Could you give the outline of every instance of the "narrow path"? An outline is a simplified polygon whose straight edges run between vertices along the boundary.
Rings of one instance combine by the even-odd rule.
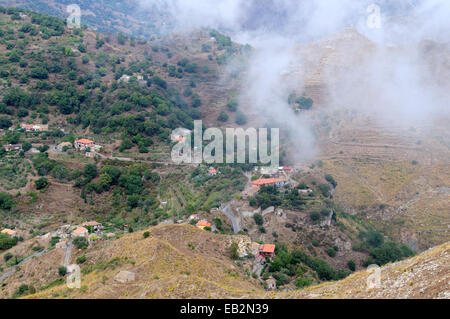
[[[67,267],[69,262],[73,245],[71,240],[67,242],[67,246],[66,248],[65,255],[63,263],[64,268],[65,267]]]
[[[44,250],[36,253],[29,256],[22,261],[18,264],[14,266],[9,270],[0,276],[0,281],[2,281],[11,276],[16,270],[17,266],[23,265],[23,264],[27,263],[33,259],[33,258],[38,257],[42,255],[48,251],[48,249],[46,249]]]
[[[220,209],[230,220],[232,224],[234,233],[237,234],[240,230],[239,222],[237,218],[234,215],[230,208],[230,206],[235,202],[233,201],[232,201],[227,204],[227,205]]]

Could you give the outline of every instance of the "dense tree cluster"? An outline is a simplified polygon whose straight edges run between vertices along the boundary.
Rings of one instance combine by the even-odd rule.
[[[358,239],[361,241],[352,248],[355,250],[369,252],[370,257],[364,261],[363,265],[367,267],[371,264],[376,264],[380,266],[390,262],[394,262],[406,258],[414,256],[415,252],[410,249],[407,245],[391,241],[389,242],[385,242],[384,237],[381,233],[374,230],[371,230],[366,232],[362,231],[359,234]]]
[[[276,257],[269,265],[267,273],[277,280],[277,285],[280,286],[287,284],[293,280],[299,288],[310,285],[315,277],[320,280],[338,280],[344,278],[349,275],[350,272],[345,270],[336,270],[325,261],[319,258],[312,257],[300,250],[289,251],[285,245],[277,244],[275,252]]]

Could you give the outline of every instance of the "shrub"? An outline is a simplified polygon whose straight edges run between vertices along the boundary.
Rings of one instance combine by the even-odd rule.
[[[6,262],[12,258],[13,256],[12,254],[8,252],[9,253],[6,253],[3,257],[5,262]]]
[[[215,225],[218,230],[223,231],[223,224],[221,219],[219,218],[214,218],[213,221]]]
[[[415,254],[407,245],[401,244],[394,242],[387,242],[378,247],[371,250],[370,254],[378,265],[381,266],[390,262],[394,262],[399,260],[413,256]]]
[[[241,125],[245,125],[247,122],[247,118],[244,113],[240,112],[237,112],[236,117],[236,124]]]
[[[264,221],[262,215],[258,213],[257,213],[253,215],[253,217],[255,221],[256,224],[260,226],[263,225]]]
[[[318,212],[316,211],[314,211],[310,213],[310,219],[313,223],[317,223],[322,220],[322,215]]]
[[[223,111],[222,110],[217,119],[217,120],[221,122],[226,122],[228,121],[229,117],[227,113]]]
[[[33,286],[29,286],[25,284],[21,284],[23,285],[19,286],[13,295],[13,298],[15,298],[23,296],[28,294],[32,294],[36,292],[36,290]]]
[[[329,185],[325,184],[319,184],[318,187],[319,191],[321,192],[324,197],[329,197],[330,195],[330,191],[331,189]]]
[[[231,258],[235,260],[239,258],[238,249],[238,244],[235,242],[233,242],[230,246]]]
[[[348,268],[352,271],[355,271],[356,269],[356,265],[354,261],[353,260],[349,260],[347,263]]]
[[[147,231],[143,233],[143,238],[148,238],[150,236],[150,232]]]
[[[328,250],[326,251],[329,256],[333,258],[336,256],[336,251],[335,249],[330,247],[331,248],[326,249]]]
[[[79,264],[81,264],[87,261],[85,260],[87,259],[85,255],[83,255],[81,256],[76,259],[76,263]]]
[[[40,190],[46,188],[48,185],[49,184],[47,178],[43,177],[35,181],[35,186],[37,190]]]
[[[98,175],[98,173],[97,168],[95,164],[87,164],[84,168],[84,175],[89,181],[97,177]]]
[[[311,285],[311,281],[310,280],[305,278],[300,277],[296,280],[295,284],[297,288],[303,288],[308,286]]]
[[[15,203],[13,199],[13,196],[7,193],[0,192],[0,209],[9,210],[13,207],[14,207]]]
[[[13,124],[9,118],[5,117],[0,117],[0,129],[7,129],[13,125]]]
[[[61,266],[58,268],[58,272],[59,276],[64,277],[67,273],[67,268],[63,266]]]
[[[326,174],[325,177],[326,180],[335,187],[337,186],[337,182],[335,180],[332,175],[328,174]]]
[[[77,237],[73,240],[73,244],[79,249],[86,249],[88,246],[88,242],[86,238],[84,237]]]

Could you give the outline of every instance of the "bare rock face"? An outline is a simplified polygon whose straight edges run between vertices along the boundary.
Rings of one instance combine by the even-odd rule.
[[[126,271],[121,271],[115,276],[114,280],[121,283],[129,283],[135,281],[135,274],[134,272]]]

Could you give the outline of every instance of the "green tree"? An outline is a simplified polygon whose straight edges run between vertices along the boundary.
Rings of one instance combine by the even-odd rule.
[[[347,263],[348,268],[352,271],[355,271],[356,269],[356,265],[354,260],[349,260]]]
[[[232,244],[230,246],[231,257],[234,261],[235,260],[239,258],[238,249],[239,248],[237,243],[236,242],[232,242]]]
[[[247,118],[244,113],[238,111],[236,115],[236,124],[241,125],[245,125],[247,122]]]
[[[9,210],[16,205],[13,199],[13,196],[7,193],[0,192],[0,209]]]
[[[35,186],[37,190],[39,190],[43,189],[47,187],[49,183],[47,179],[48,178],[42,177],[35,181]]]
[[[83,174],[89,181],[97,177],[98,176],[98,172],[97,168],[95,164],[87,164],[84,168],[84,172]]]
[[[222,111],[221,111],[217,119],[218,121],[223,122],[227,122],[229,118],[228,114],[226,112]]]
[[[73,245],[74,245],[79,249],[86,249],[88,246],[88,242],[86,238],[84,237],[76,237],[73,241]]]
[[[61,266],[58,268],[58,272],[59,276],[64,277],[67,273],[67,268],[63,266]]]
[[[256,224],[260,226],[263,225],[264,221],[264,220],[261,214],[257,213],[253,215],[254,220]]]

